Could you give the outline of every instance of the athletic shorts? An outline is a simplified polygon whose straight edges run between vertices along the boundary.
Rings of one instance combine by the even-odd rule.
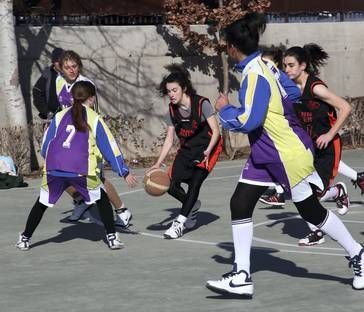
[[[192,178],[196,169],[199,168],[206,171],[210,173],[216,164],[219,157],[222,151],[222,139],[220,136],[220,139],[212,151],[209,157],[208,166],[205,161],[195,161],[191,160],[188,156],[184,155],[183,150],[179,150],[170,168],[169,173],[170,178],[175,181],[179,181],[183,182],[187,181]]]
[[[323,191],[332,185],[335,178],[338,173],[338,168],[341,157],[341,140],[339,135],[336,135],[335,137],[329,144],[326,149],[320,149],[316,148],[315,151],[314,164],[315,168],[322,180],[324,187]]]
[[[81,195],[84,199],[86,204],[91,204],[95,202],[100,199],[101,194],[100,190],[102,185],[98,177],[88,177],[84,176],[80,177],[65,177],[55,176],[47,174],[43,181],[44,181],[40,189],[40,202],[45,205],[49,207],[53,207],[63,193],[69,186],[73,186]],[[94,179],[97,184],[97,187],[91,190],[87,188],[87,179]],[[99,181],[99,183],[96,182]]]
[[[275,187],[278,183],[283,187],[286,193],[287,197],[291,197],[294,202],[299,202],[307,198],[313,194],[310,184],[316,185],[319,189],[323,190],[323,184],[316,170],[304,178],[297,184],[291,188],[286,172],[282,163],[255,164],[250,157],[249,157],[242,171],[239,181],[240,182],[248,184]]]

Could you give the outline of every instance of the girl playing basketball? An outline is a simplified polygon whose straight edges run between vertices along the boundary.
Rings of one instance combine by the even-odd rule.
[[[173,139],[175,132],[180,141],[180,146],[169,173],[171,179],[171,183],[168,193],[182,203],[182,207],[180,213],[175,221],[173,221],[169,229],[164,233],[164,237],[168,239],[173,239],[181,237],[185,229],[190,229],[197,223],[196,216],[197,212],[201,205],[198,199],[200,189],[203,182],[214,167],[222,149],[222,141],[218,124],[213,108],[208,99],[198,95],[192,85],[188,71],[181,66],[177,65],[171,65],[166,67],[171,73],[164,77],[159,88],[161,95],[167,95],[170,101],[169,108],[166,118],[168,128],[166,137],[157,162],[149,169],[159,168],[173,145]],[[181,186],[181,183],[188,183],[188,188],[187,193]]]
[[[53,206],[58,200],[67,187],[72,186],[79,192],[88,204],[96,203],[100,216],[105,227],[108,246],[112,249],[120,249],[123,245],[115,232],[112,209],[108,197],[103,188],[98,172],[97,164],[98,148],[109,163],[114,171],[124,178],[128,185],[132,187],[136,185],[136,178],[132,175],[124,162],[123,157],[109,129],[99,115],[87,106],[87,102],[94,102],[95,89],[91,82],[81,81],[75,84],[72,89],[72,94],[74,101],[73,105],[56,114],[44,136],[41,152],[45,160],[45,164],[40,194],[28,217],[25,229],[20,235],[16,247],[22,250],[29,250],[30,239],[41,220],[46,209]]]
[[[295,114],[293,105],[279,81],[261,58],[258,48],[259,37],[264,32],[266,24],[265,15],[257,13],[248,13],[244,17],[228,26],[225,30],[225,37],[227,44],[227,51],[230,58],[237,62],[236,69],[242,73],[242,78],[239,93],[240,107],[236,107],[230,104],[227,96],[221,93],[215,105],[224,128],[249,134],[251,153],[242,171],[238,184],[230,201],[235,260],[232,271],[226,274],[219,280],[211,280],[207,282],[207,287],[215,291],[252,296],[254,292],[254,288],[250,272],[250,254],[253,235],[253,212],[258,199],[268,187],[278,183],[283,186],[293,201],[303,219],[317,226],[340,244],[350,256],[349,264],[354,268],[353,289],[364,289],[364,248],[354,240],[340,219],[333,213],[325,209],[320,203],[316,195],[316,186],[322,187],[322,182],[314,167],[313,147],[311,139],[300,125]]]

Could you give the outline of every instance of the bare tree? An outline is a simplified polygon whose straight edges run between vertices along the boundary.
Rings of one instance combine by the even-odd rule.
[[[18,59],[14,26],[13,7],[13,0],[0,0],[0,57],[1,61],[0,90],[0,105],[1,119],[2,133],[9,133],[1,142],[1,148],[0,152],[10,154],[15,160],[19,157],[24,158],[29,157],[29,138],[25,106],[19,82]],[[22,147],[18,146],[16,150],[20,152],[21,156],[12,154],[13,152],[6,149],[5,147],[17,144],[12,141],[11,133],[21,136]],[[29,161],[22,168],[23,172],[30,172],[30,162]]]
[[[222,79],[220,88],[222,92],[227,93],[229,90],[229,84],[228,61],[225,51],[225,47],[221,32],[224,27],[237,20],[250,11],[255,11],[264,12],[270,5],[270,0],[252,0],[248,1],[236,0],[222,0],[214,1],[192,0],[166,0],[165,4],[167,23],[176,26],[181,32],[182,36],[182,40],[197,48],[201,54],[206,54],[217,53],[221,61],[222,75]],[[235,153],[241,146],[238,141],[244,141],[241,134],[235,134],[224,132],[224,145],[226,154],[233,158]],[[190,27],[193,25],[200,25],[208,24],[209,28],[207,34],[202,34],[195,31]]]

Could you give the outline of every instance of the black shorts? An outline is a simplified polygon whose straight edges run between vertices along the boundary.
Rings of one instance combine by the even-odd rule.
[[[341,157],[341,140],[338,134],[329,144],[327,148],[323,149],[315,149],[315,153],[314,164],[315,168],[319,175],[322,180],[324,186],[324,190],[331,186],[338,172],[338,168]]]

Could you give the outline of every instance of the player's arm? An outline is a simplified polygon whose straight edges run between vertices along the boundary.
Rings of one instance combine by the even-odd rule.
[[[118,146],[114,137],[109,129],[100,116],[96,128],[96,143],[105,160],[111,165],[112,170],[120,175],[120,176],[127,177],[129,173],[129,169],[125,162],[122,154]]]
[[[332,106],[337,110],[337,118],[336,122],[332,125],[331,129],[325,134],[321,135],[316,141],[318,148],[326,148],[328,144],[335,136],[343,126],[350,114],[352,110],[352,108],[348,102],[344,99],[330,91],[324,84],[319,84],[314,86],[313,90],[313,94],[318,98]]]
[[[248,133],[262,125],[265,119],[271,94],[269,83],[264,77],[254,73],[250,73],[244,79],[239,92],[239,100],[241,104],[240,108],[227,103],[229,102],[227,96],[221,95],[216,102],[215,106],[219,113],[219,117],[223,127],[228,130],[246,133]],[[219,102],[224,102],[227,104],[221,103]]]
[[[49,126],[46,130],[43,136],[41,150],[41,155],[44,159],[46,156],[46,155],[50,141],[55,137],[57,129],[56,121],[56,117],[54,117],[51,122]]]

